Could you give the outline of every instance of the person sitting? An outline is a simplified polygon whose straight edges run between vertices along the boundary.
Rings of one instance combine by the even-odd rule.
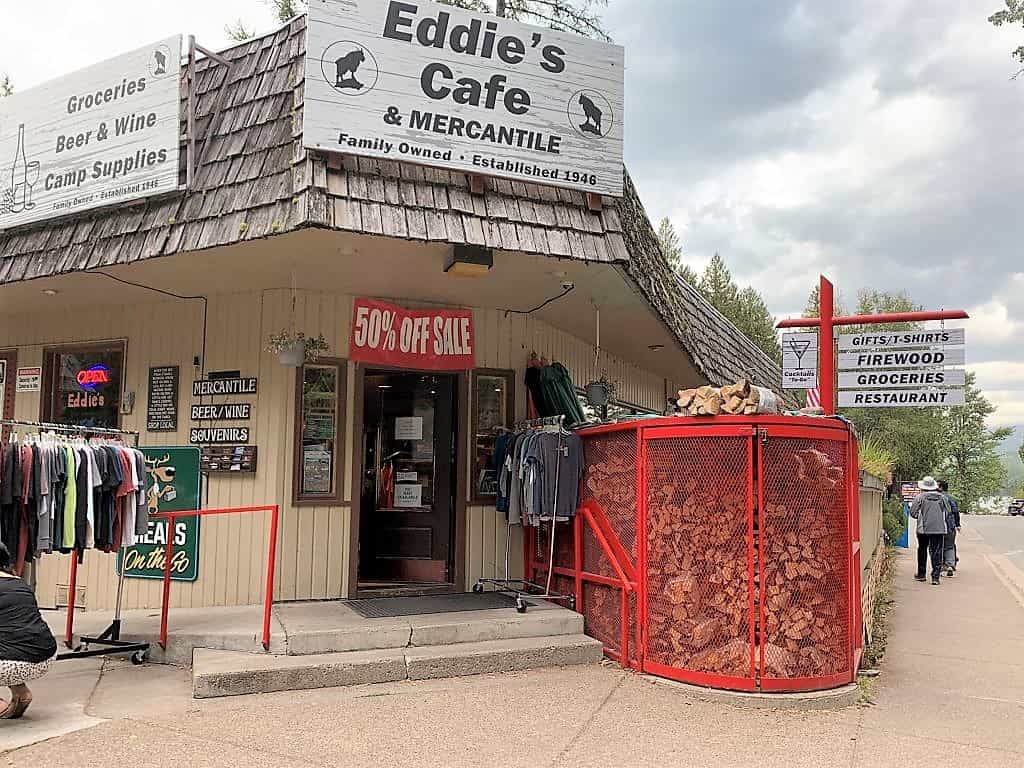
[[[12,693],[9,704],[0,700],[0,719],[16,719],[21,717],[32,702],[32,694],[26,684],[40,678],[47,673],[56,657],[57,645],[52,632],[42,618],[33,592],[23,580],[12,573],[12,558],[6,546],[0,542],[0,687],[8,687]]]

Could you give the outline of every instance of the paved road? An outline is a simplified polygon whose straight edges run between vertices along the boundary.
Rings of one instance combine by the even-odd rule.
[[[977,532],[995,553],[1007,556],[1014,565],[1024,571],[1024,517],[1018,516],[1012,517],[1000,515],[970,515],[964,517],[962,521],[972,530]]]

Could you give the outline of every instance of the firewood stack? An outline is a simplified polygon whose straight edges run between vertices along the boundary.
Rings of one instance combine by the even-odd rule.
[[[746,508],[745,477],[735,456],[729,456],[729,446],[721,446],[722,451],[712,451],[717,470],[713,480],[682,479],[667,461],[648,477],[648,606],[650,658],[656,662],[681,669],[740,677],[749,676],[751,652],[747,555],[748,515]],[[712,456],[701,456],[701,464]]]
[[[682,412],[692,416],[712,416],[721,414],[746,415],[778,411],[774,399],[770,406],[764,394],[770,391],[751,385],[748,379],[740,379],[735,383],[718,388],[709,386],[680,390],[677,405]]]
[[[766,466],[766,505],[762,515],[764,558],[764,610],[765,676],[782,678],[825,677],[843,672],[846,662],[847,622],[846,567],[844,550],[845,524],[845,504],[843,500],[843,467],[834,465],[828,454],[813,448],[788,453],[782,462]]]

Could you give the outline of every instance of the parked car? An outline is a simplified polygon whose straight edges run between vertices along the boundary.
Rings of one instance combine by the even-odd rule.
[[[1008,514],[1012,516],[1024,516],[1024,499],[1015,499],[1010,502],[1008,506]]]

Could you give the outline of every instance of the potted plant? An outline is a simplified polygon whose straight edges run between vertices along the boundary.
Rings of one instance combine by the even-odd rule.
[[[585,385],[585,393],[588,403],[595,408],[604,408],[614,399],[616,387],[614,383],[609,381],[606,374],[602,374],[600,378]]]
[[[269,338],[266,350],[276,355],[283,366],[298,367],[305,363],[315,362],[321,354],[326,353],[330,348],[322,334],[315,337],[307,337],[301,332],[283,330],[278,333],[272,334]]]

